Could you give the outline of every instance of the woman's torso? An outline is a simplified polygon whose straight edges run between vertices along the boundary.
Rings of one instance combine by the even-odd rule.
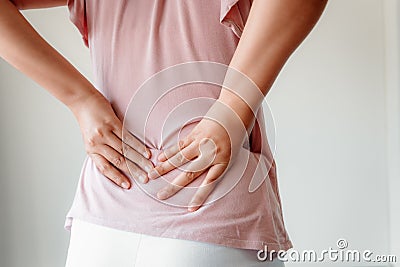
[[[76,0],[70,2],[72,19],[82,33],[82,24],[77,23],[80,15],[84,19],[93,66],[95,85],[111,103],[118,117],[123,121],[132,97],[146,80],[163,69],[179,64],[196,61],[209,61],[228,65],[234,53],[251,4],[250,0],[237,1],[231,0],[124,0],[118,1]],[[247,156],[245,164],[241,161],[224,176],[224,181],[231,181],[216,189],[216,196],[224,196],[190,214],[185,207],[160,202],[151,195],[162,183],[152,181],[146,186],[135,184],[129,191],[119,188],[100,173],[89,157],[84,164],[73,205],[67,216],[66,227],[71,226],[73,216],[83,219],[119,229],[153,235],[211,242],[239,248],[263,249],[267,243],[271,249],[289,249],[291,244],[284,226],[273,158],[265,137],[265,130],[261,109],[257,115],[260,120],[256,125],[251,138],[251,145],[248,150],[243,149],[243,155]],[[161,135],[164,120],[168,117],[168,113],[185,101],[204,97],[216,100],[219,94],[219,87],[206,84],[193,84],[183,86],[167,94],[158,102],[149,117],[146,129],[146,138],[141,139],[153,152],[152,161],[157,164],[156,153],[177,141],[179,130],[182,125],[175,125],[175,131],[169,131],[167,137]],[[265,168],[269,176],[256,191],[249,193],[248,186],[259,164]],[[174,203],[184,203],[186,198],[178,195]],[[180,171],[176,170],[168,174],[166,179],[177,176]],[[155,88],[148,94],[159,94],[160,88]],[[183,134],[187,134],[194,124],[187,126]],[[129,116],[130,123],[134,125],[135,116]],[[187,190],[188,197],[193,191]]]

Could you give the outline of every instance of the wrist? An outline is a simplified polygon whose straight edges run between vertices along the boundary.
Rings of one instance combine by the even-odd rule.
[[[69,100],[66,104],[67,106],[78,119],[80,113],[88,107],[92,105],[89,104],[95,101],[104,101],[105,99],[103,95],[96,89],[92,87],[88,90],[87,88],[86,90],[82,89],[81,91],[82,92],[77,95],[71,96]]]
[[[225,75],[221,92],[218,100],[223,103],[229,106],[240,118],[248,131],[251,129],[254,123],[257,111],[261,105],[263,100],[265,96],[263,92],[257,85],[253,80],[244,73],[232,67],[229,67]]]
[[[243,99],[234,93],[229,91],[230,90],[222,89],[218,101],[221,102],[226,105],[236,113],[241,120],[246,129],[249,129],[251,125],[252,125],[255,118],[255,113],[254,115],[253,111]]]

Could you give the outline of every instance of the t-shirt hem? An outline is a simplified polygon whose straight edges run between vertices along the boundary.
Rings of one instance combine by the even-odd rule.
[[[188,240],[209,243],[215,244],[228,247],[243,249],[262,250],[267,246],[269,250],[273,250],[277,251],[282,250],[287,251],[294,246],[290,240],[280,243],[275,243],[258,240],[244,240],[214,235],[208,235],[196,236],[189,232],[177,232],[167,229],[157,234],[153,231],[142,229],[133,225],[116,222],[111,222],[105,219],[88,215],[82,216],[78,216],[67,216],[65,222],[64,228],[70,232],[74,218],[91,223],[119,230],[154,236],[166,238],[172,238]]]

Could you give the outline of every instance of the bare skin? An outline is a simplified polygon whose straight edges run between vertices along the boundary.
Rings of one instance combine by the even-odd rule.
[[[229,66],[240,71],[251,79],[259,88],[264,96],[266,95],[287,60],[290,56],[311,31],[319,19],[327,3],[327,0],[254,0],[243,32],[237,48]],[[188,211],[195,211],[204,203],[214,187],[212,182],[218,179],[225,171],[231,158],[231,146],[236,145],[230,143],[228,136],[236,134],[227,132],[221,125],[211,120],[203,119],[184,139],[179,141],[177,145],[160,153],[158,159],[163,162],[159,164],[149,174],[150,179],[154,179],[182,165],[188,161],[196,159],[201,156],[199,148],[202,141],[211,139],[214,144],[215,153],[211,154],[215,159],[206,170],[192,172],[188,171],[183,173],[158,193],[159,199],[166,199],[175,194],[184,187],[199,177],[202,173],[207,172],[206,177],[188,205]],[[252,110],[243,100],[230,91],[222,89],[218,101],[230,107],[240,118],[246,127],[252,124],[254,117]],[[206,162],[210,159],[202,159]]]
[[[29,5],[21,1],[0,0],[0,35],[4,37],[0,39],[0,56],[38,83],[71,109],[80,125],[87,151],[101,172],[108,178],[123,187],[124,183],[129,183],[129,179],[123,173],[128,171],[122,154],[121,123],[114,113],[110,104],[80,73],[38,35],[18,11],[16,7],[24,9],[65,5],[67,1],[42,0],[30,1]],[[237,48],[229,66],[242,72],[256,83],[265,97],[288,58],[308,35],[319,19],[327,3],[327,0],[254,0],[248,19]],[[215,153],[211,153],[214,158],[208,169],[198,172],[184,172],[168,186],[160,191],[158,195],[159,199],[165,199],[178,192],[181,188],[200,176],[204,172],[208,172],[202,185],[207,185],[219,178],[227,167],[231,155],[229,135],[221,125],[210,120],[203,119],[185,139],[175,146],[163,151],[158,158],[162,162],[152,170],[145,170],[153,164],[142,153],[149,150],[132,135],[128,143],[134,156],[130,160],[138,164],[137,175],[142,174],[154,179],[179,166],[170,162],[172,161],[184,163],[183,158],[190,160],[200,157],[199,146],[204,139],[211,139],[214,144]],[[218,101],[228,106],[235,112],[246,127],[254,120],[254,113],[241,98],[223,88]],[[202,205],[212,190],[202,186],[193,197],[188,210],[195,211]]]
[[[127,157],[122,154],[122,123],[115,114],[108,100],[75,68],[40,36],[17,9],[27,9],[60,6],[66,5],[66,0],[39,0],[26,2],[18,0],[11,1],[7,0],[0,0],[0,49],[0,57],[35,81],[66,105],[73,113],[79,123],[87,153],[93,160],[100,172],[116,184],[126,189],[131,188],[131,181],[127,175],[129,172],[125,160],[130,160],[135,163],[137,167],[134,178],[140,180],[140,175],[147,179],[146,171],[154,165],[150,160],[151,154],[149,149],[133,136],[126,135],[128,139],[124,139],[127,144],[123,146],[128,150]]]

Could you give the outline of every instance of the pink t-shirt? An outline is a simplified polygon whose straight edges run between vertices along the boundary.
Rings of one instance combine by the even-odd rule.
[[[123,120],[131,98],[138,89],[149,77],[162,70],[177,64],[195,61],[208,61],[222,63],[228,65],[236,48],[251,6],[252,0],[127,0],[111,1],[89,0],[69,0],[68,4],[71,20],[82,34],[85,44],[89,47],[94,70],[94,84],[111,103],[118,117]],[[89,157],[85,160],[72,206],[66,217],[65,228],[70,229],[74,218],[122,230],[156,236],[207,242],[232,247],[248,249],[263,249],[266,244],[269,249],[286,250],[292,247],[284,224],[278,187],[275,164],[267,142],[262,107],[257,114],[258,120],[250,136],[249,159],[244,175],[235,172],[235,167],[229,170],[224,179],[241,175],[243,176],[233,188],[223,197],[193,212],[188,212],[186,208],[166,204],[151,197],[134,183],[130,190],[121,189],[101,174]],[[182,125],[175,125],[177,131],[170,131],[168,138],[161,138],[159,130],[165,114],[181,103],[195,97],[218,98],[220,89],[196,90],[196,86],[187,86],[164,97],[154,115],[150,119],[146,139],[142,140],[153,153],[152,161],[156,165],[158,152],[169,146]],[[268,176],[258,189],[250,193],[249,186],[252,172],[259,161],[267,168]],[[180,170],[175,170],[167,175],[176,177]]]

